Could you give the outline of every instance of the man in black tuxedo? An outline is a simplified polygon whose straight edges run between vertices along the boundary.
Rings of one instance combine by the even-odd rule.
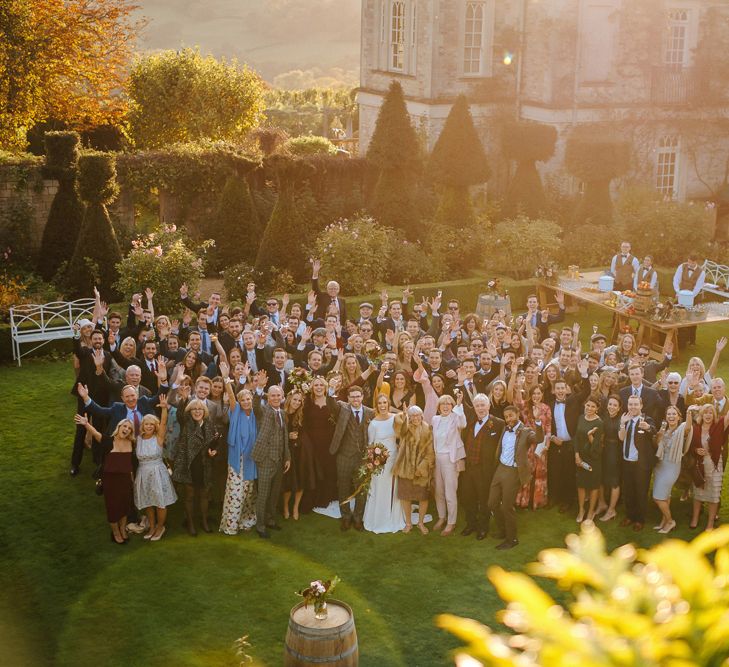
[[[149,390],[153,394],[157,392],[158,385],[157,364],[158,349],[155,341],[149,340],[143,344],[142,350],[143,364],[141,367],[142,375],[141,384]]]
[[[477,384],[476,369],[476,362],[471,358],[465,358],[462,363],[458,371],[458,377],[459,381],[455,388],[463,394],[463,407],[467,418],[473,416],[474,410],[473,400],[476,395],[483,392],[483,388]]]
[[[259,358],[259,370],[265,370],[267,374],[267,383],[265,388],[266,392],[273,386],[277,385],[283,389],[286,395],[290,389],[289,376],[289,372],[285,370],[285,364],[287,360],[287,356],[286,351],[282,348],[278,347],[273,350],[272,357],[272,363],[267,363],[264,358],[263,347],[259,344],[257,351]]]
[[[227,355],[233,347],[238,347],[242,353],[244,346],[242,335],[242,322],[238,317],[234,317],[229,320],[228,330],[220,333],[218,337],[218,340],[223,348]]]
[[[324,319],[329,311],[330,304],[335,306],[338,315],[339,321],[343,326],[346,320],[346,302],[339,296],[340,286],[337,282],[332,280],[327,283],[326,292],[321,291],[318,278],[321,265],[321,260],[315,258],[312,262],[312,289],[316,295],[316,317]]]
[[[407,311],[408,298],[412,295],[412,291],[406,288],[403,292],[402,301],[394,300],[388,303],[388,296],[386,291],[381,294],[382,304],[380,311],[377,317],[377,326],[379,327],[383,340],[387,331],[390,330],[396,333],[405,330],[408,316]]]
[[[110,389],[107,378],[111,371],[111,354],[104,349],[105,338],[103,331],[96,329],[91,333],[91,347],[79,347],[79,371],[77,382],[88,387],[89,394],[100,404],[105,406],[109,404],[110,398]],[[86,431],[84,425],[77,425],[74,440],[72,452],[70,474],[73,478],[78,474],[84,451]],[[77,390],[78,385],[74,384],[71,392],[79,398],[77,412],[81,415],[85,414],[85,407]],[[94,420],[94,426],[103,433],[107,421],[101,417]]]
[[[208,330],[212,333],[217,331],[218,322],[221,311],[221,295],[217,292],[212,292],[207,302],[194,303],[189,297],[187,284],[183,283],[180,288],[180,299],[183,304],[193,312],[198,313],[202,310],[206,311],[208,316],[207,319]]]
[[[620,390],[620,396],[623,409],[627,411],[628,407],[628,401],[631,396],[636,396],[641,398],[643,412],[654,421],[661,416],[663,407],[661,398],[657,391],[649,387],[643,383],[644,374],[643,369],[640,365],[635,364],[630,366],[628,370],[628,374],[630,381],[630,385]]]
[[[582,403],[589,393],[590,387],[587,377],[587,360],[581,360],[579,368],[583,382],[578,390],[568,394],[568,384],[563,380],[558,380],[555,385],[555,398],[550,404],[552,415],[552,431],[548,451],[548,477],[549,503],[558,505],[560,513],[564,513],[574,501],[576,493],[576,478],[574,449],[572,443],[573,438],[576,433],[578,419],[582,411]]]
[[[484,539],[489,531],[490,516],[491,512],[488,506],[489,493],[494,472],[498,463],[496,454],[504,427],[504,421],[489,415],[490,405],[488,397],[480,392],[473,397],[473,411],[467,420],[467,425],[462,434],[466,453],[465,470],[461,473],[459,483],[466,515],[466,526],[461,533],[464,537],[475,533],[478,540]]]
[[[656,460],[654,442],[656,430],[653,419],[645,414],[643,401],[639,395],[630,395],[627,400],[627,411],[621,418],[621,425],[618,435],[623,445],[622,468],[622,489],[626,512],[626,516],[620,525],[625,527],[632,524],[633,530],[637,532],[644,528],[652,470]]]

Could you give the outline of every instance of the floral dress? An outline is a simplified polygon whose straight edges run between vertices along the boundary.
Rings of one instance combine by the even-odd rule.
[[[547,505],[548,498],[547,475],[547,455],[536,456],[536,447],[551,435],[551,427],[552,417],[550,407],[545,403],[539,403],[540,419],[540,425],[537,425],[533,414],[527,403],[520,405],[522,423],[535,431],[537,437],[536,444],[529,447],[528,454],[528,462],[532,476],[531,482],[521,487],[517,495],[516,503],[517,507],[524,508],[540,509]]]

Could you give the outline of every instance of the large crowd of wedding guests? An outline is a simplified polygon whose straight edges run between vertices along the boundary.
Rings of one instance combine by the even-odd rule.
[[[157,542],[167,531],[167,507],[182,500],[188,534],[217,529],[226,535],[255,530],[261,539],[314,509],[339,518],[339,529],[453,535],[460,515],[465,518],[460,535],[497,538],[499,550],[517,546],[517,509],[556,508],[560,513],[574,512],[576,521],[617,521],[640,532],[655,502],[660,534],[676,528],[671,497],[693,502],[689,526],[697,528],[705,505],[705,529],[712,529],[717,519],[729,427],[729,407],[724,380],[715,374],[727,338],[718,339],[712,360],[690,357],[685,368],[671,368],[673,345],[668,341],[659,360],[627,330],[613,344],[597,329],[582,337],[579,324],[565,324],[564,296],[559,292],[552,312],[529,295],[524,313],[513,317],[500,309],[484,319],[440,291],[416,303],[408,288],[394,298],[383,290],[380,304],[364,303],[350,313],[335,280],[320,289],[320,261],[312,260],[312,285],[306,303],[291,303],[288,296],[262,298],[251,283],[244,303],[224,305],[215,291],[204,302],[180,285],[181,317],[155,312],[153,292],[134,294],[126,314],[110,311],[97,292],[93,319],[80,321],[74,351],[78,405],[70,475],[78,475],[85,449],[104,502],[112,541],[123,546],[132,532]],[[640,263],[625,242],[611,263],[620,284],[657,283],[650,257]],[[390,452],[387,461],[366,492],[356,492],[365,447],[374,443]],[[674,289],[695,289],[703,277],[694,257],[677,268]]]

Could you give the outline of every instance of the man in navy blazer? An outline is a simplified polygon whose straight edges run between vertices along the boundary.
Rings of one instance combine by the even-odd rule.
[[[657,391],[644,384],[643,380],[644,376],[644,370],[640,365],[634,364],[629,367],[628,374],[630,381],[630,385],[622,388],[619,393],[621,399],[623,410],[628,411],[628,399],[632,396],[637,396],[641,398],[643,412],[654,421],[659,421],[663,412],[663,402]]]
[[[336,308],[338,317],[340,324],[344,324],[346,320],[346,302],[339,296],[340,284],[333,280],[328,282],[326,288],[326,292],[321,291],[319,283],[319,273],[321,266],[321,259],[315,259],[311,261],[313,269],[311,282],[312,288],[316,295],[316,317],[320,319],[324,319],[328,313],[329,306],[334,304]]]
[[[77,387],[77,392],[84,404],[86,411],[92,415],[105,417],[109,419],[107,433],[111,434],[121,420],[129,418],[135,426],[135,435],[139,435],[139,430],[142,418],[148,414],[154,414],[160,393],[167,393],[167,373],[165,364],[158,364],[158,377],[160,381],[159,392],[152,396],[138,397],[136,389],[130,385],[125,386],[121,393],[122,402],[113,402],[109,407],[101,406],[90,399],[87,387],[79,383]]]

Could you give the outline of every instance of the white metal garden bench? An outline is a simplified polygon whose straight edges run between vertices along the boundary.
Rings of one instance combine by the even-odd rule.
[[[75,334],[74,324],[82,318],[92,318],[95,301],[92,297],[69,302],[59,301],[43,304],[22,304],[10,308],[12,346],[14,358],[20,367],[22,357],[27,355],[48,343],[53,341],[73,338]],[[35,346],[21,353],[21,345],[35,343]]]
[[[719,264],[709,260],[705,260],[704,264],[705,278],[705,283],[701,291],[718,296],[729,301],[729,266]]]

